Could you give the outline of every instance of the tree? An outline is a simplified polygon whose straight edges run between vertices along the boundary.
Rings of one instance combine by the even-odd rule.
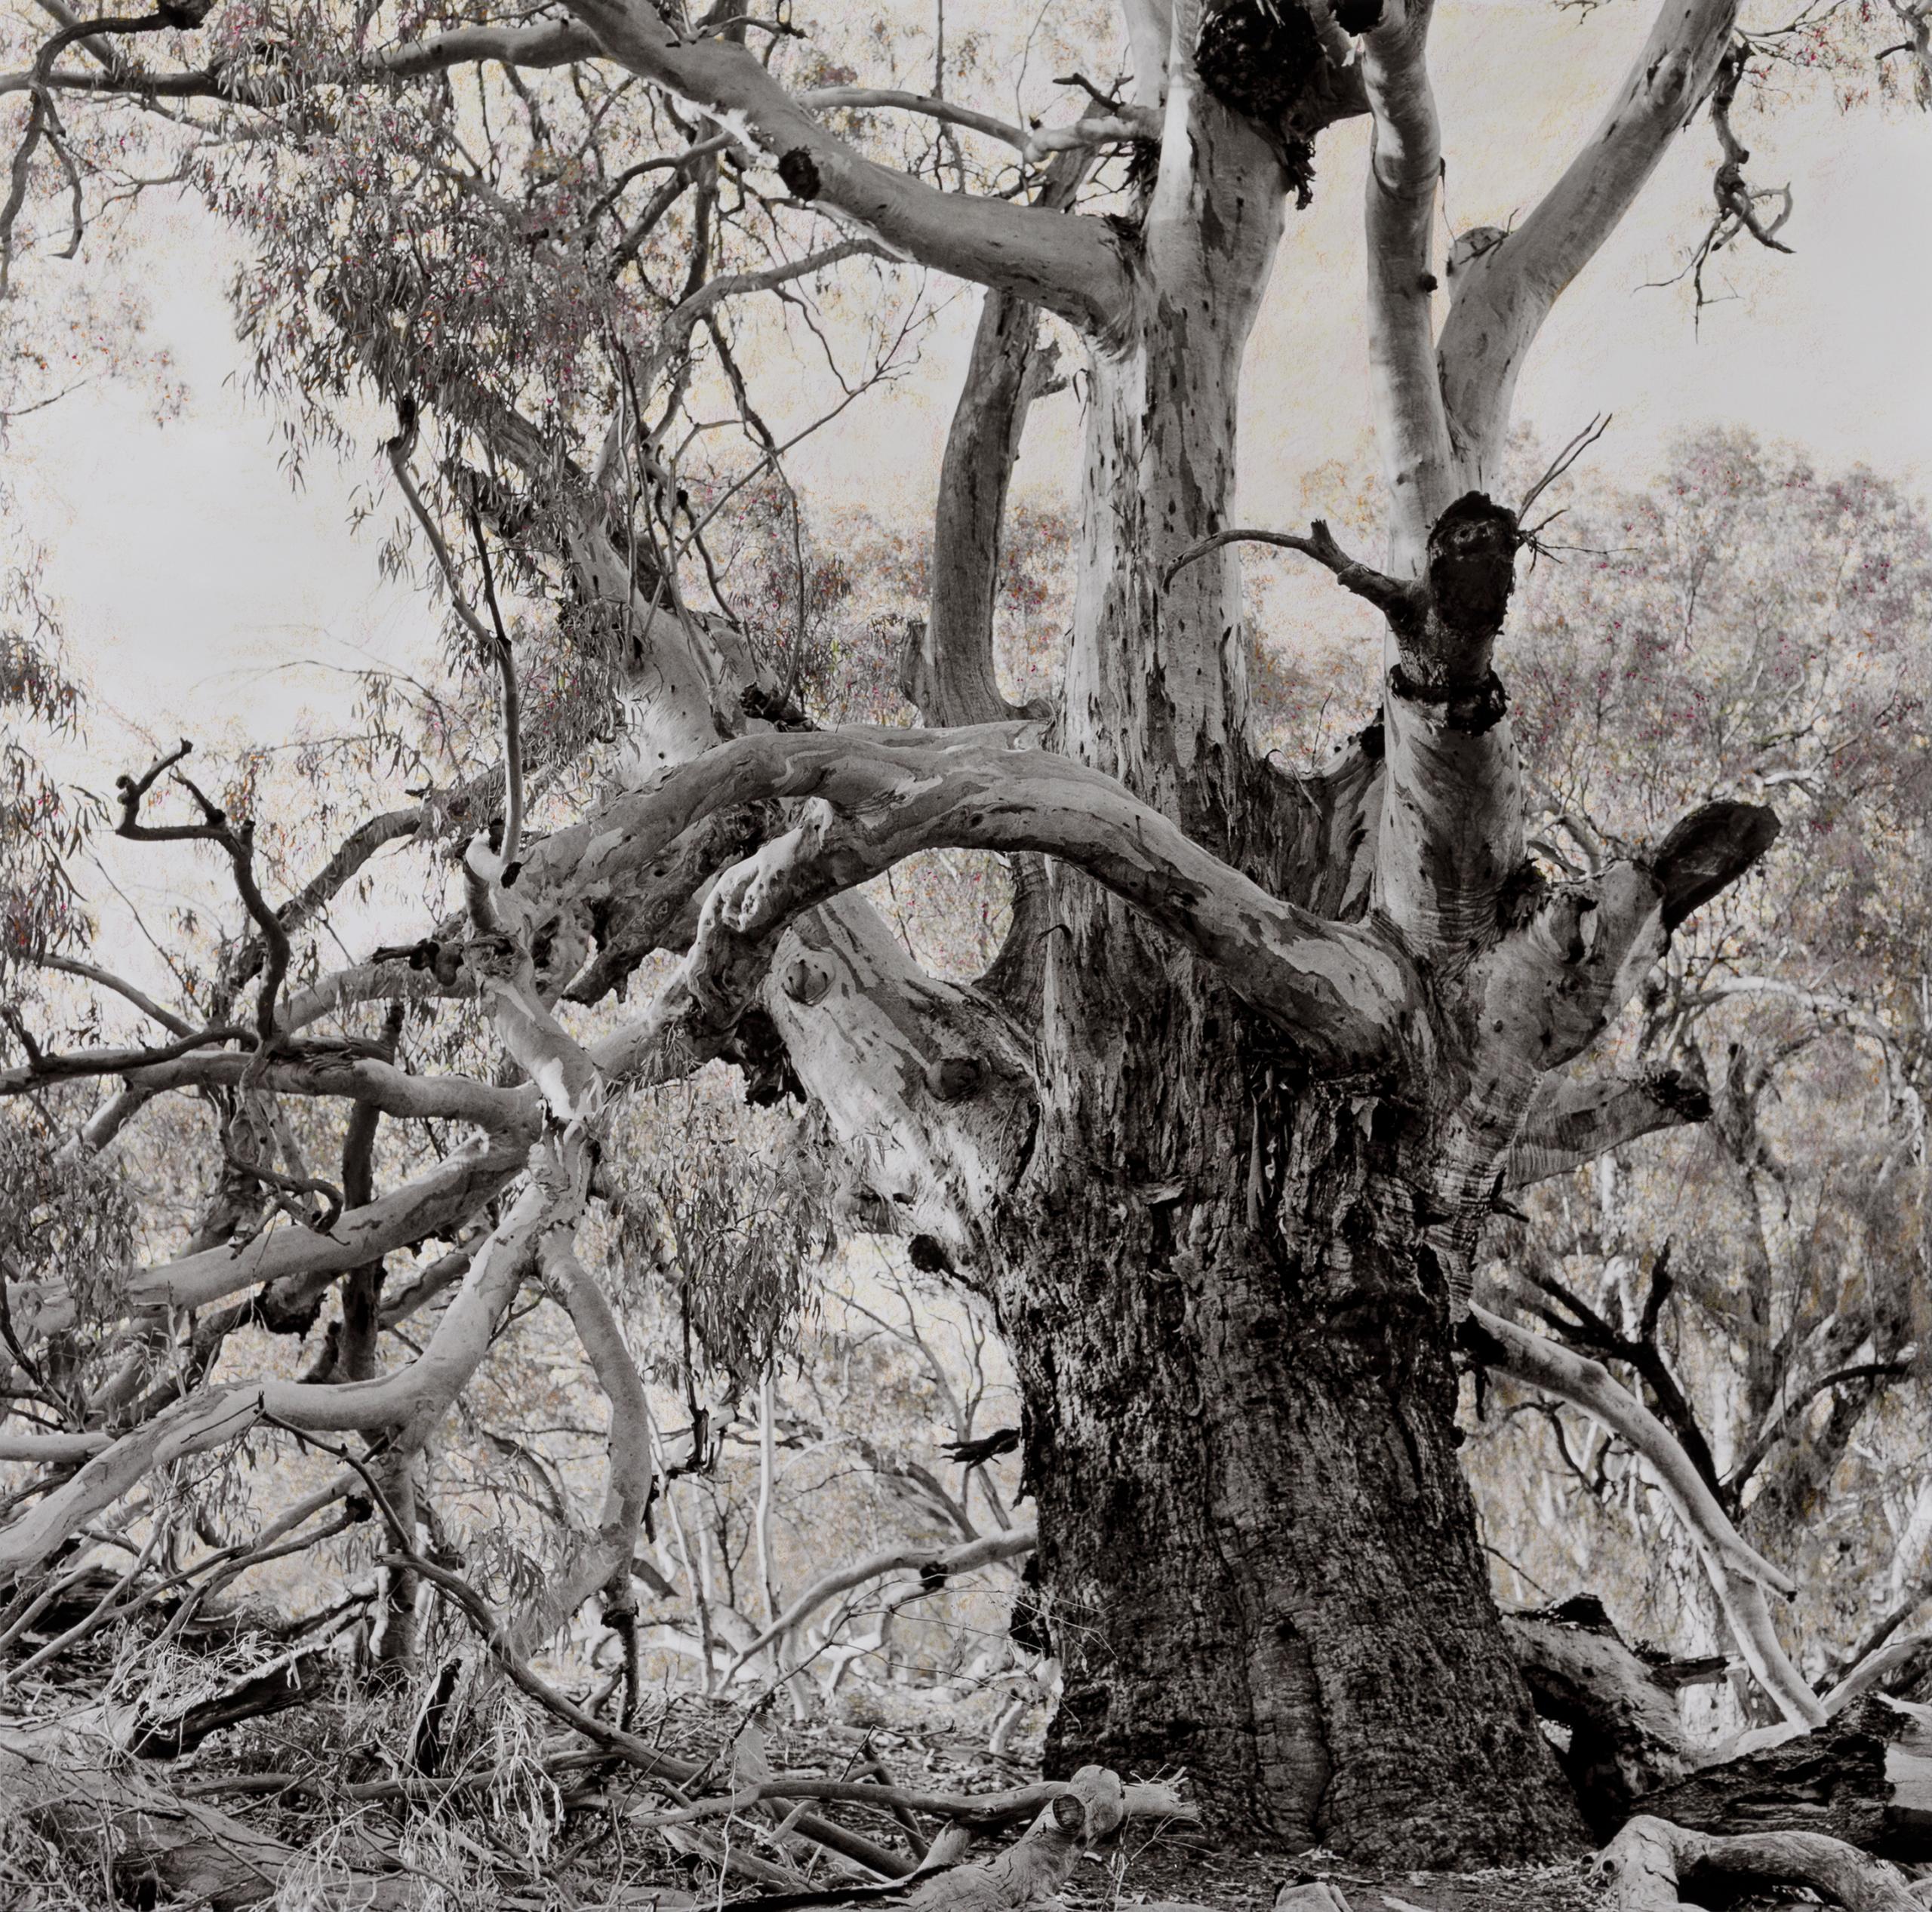
[[[1531,856],[1510,701],[1494,666],[1535,500],[1502,497],[1515,381],[1546,318],[1712,92],[1737,29],[1731,0],[1665,8],[1595,135],[1519,225],[1460,235],[1437,275],[1439,153],[1424,1],[1126,0],[1120,18],[1134,78],[1054,127],[1014,127],[941,95],[857,85],[784,16],[574,0],[534,21],[255,5],[63,25],[11,84],[26,103],[4,227],[117,168],[115,102],[179,116],[157,133],[256,248],[237,298],[265,380],[318,432],[348,432],[358,393],[393,410],[390,478],[450,604],[466,703],[441,710],[425,795],[358,828],[309,881],[270,901],[263,820],[189,779],[186,742],[118,786],[122,836],[218,852],[249,921],[154,1044],[51,1051],[22,1023],[10,1093],[118,1077],[75,1145],[97,1150],[156,1097],[198,1093],[215,1109],[223,1168],[184,1250],[78,1291],[53,1266],[9,1283],[14,1362],[47,1424],[5,1450],[55,1468],[0,1530],[0,1573],[29,1576],[148,1474],[267,1420],[309,1437],[368,1433],[399,1536],[416,1532],[411,1460],[478,1368],[519,1287],[537,1277],[566,1304],[613,1405],[605,1511],[519,1639],[626,1572],[653,1471],[620,1342],[577,1248],[614,1099],[724,1056],[759,1097],[809,1102],[840,1215],[980,1288],[1015,1349],[1049,1622],[1066,1676],[1051,1752],[1059,1765],[1183,1763],[1219,1810],[1286,1837],[1419,1863],[1481,1863],[1561,1849],[1579,1825],[1496,1612],[1457,1447],[1457,1347],[1568,1386],[1561,1350],[1470,1323],[1478,1245],[1512,1160],[1574,1160],[1684,1112],[1646,1085],[1567,1079],[1697,911],[1749,870],[1777,833],[1767,807],[1720,797],[1581,875]],[[783,453],[728,322],[732,300],[780,295],[861,256],[916,264],[986,289],[940,484],[929,614],[901,659],[921,728],[817,728],[805,712],[815,612]],[[1364,208],[1374,408],[1386,493],[1386,551],[1349,553],[1324,526],[1277,535],[1378,614],[1385,647],[1381,713],[1320,773],[1285,776],[1250,744],[1253,676],[1231,524],[1240,383],[1250,327],[1323,128],[1366,114],[1374,129]],[[1041,314],[1078,336],[1086,417],[1075,609],[1057,705],[1016,709],[1001,690],[990,638],[1005,490],[1030,398],[1051,379]],[[910,855],[943,848],[1010,858],[1013,924],[997,959],[971,985],[921,972],[857,892]],[[454,838],[464,903],[414,943],[330,971],[309,954],[317,916],[386,843]],[[365,1326],[358,1362],[323,1380],[223,1376],[224,1342],[242,1325],[300,1320],[338,1280]],[[464,1259],[460,1286],[420,1353],[379,1372],[368,1349],[389,1259],[439,1237]],[[410,1068],[375,1004],[473,997],[489,1053]],[[1753,1664],[1801,1717],[1764,1615],[1759,1557],[1712,1539]],[[694,392],[728,393],[755,455],[749,472],[706,463]],[[937,121],[943,143],[896,164],[863,115]],[[341,1176],[312,1174],[287,1109],[319,1101]],[[740,609],[707,534],[785,589]],[[645,1008],[590,1016],[668,950]],[[371,1157],[379,1129],[411,1173],[378,1194]],[[890,370],[910,318],[882,321],[869,377]],[[967,135],[1020,156],[1017,171],[967,161]],[[494,726],[500,767],[451,773]]]
[[[1565,519],[1564,562],[1538,567],[1518,622],[1518,704],[1544,853],[1585,869],[1715,783],[1777,793],[1789,827],[1754,882],[1708,910],[1649,983],[1618,1065],[1675,1076],[1710,1118],[1552,1181],[1527,1203],[1534,1220],[1497,1248],[1487,1297],[1630,1376],[1745,1535],[1804,1589],[1782,1631],[1821,1692],[1905,1625],[1923,1598],[1915,1400],[1922,1240],[1923,912],[1917,886],[1900,878],[1923,853],[1927,792],[1918,736],[1927,691],[1918,637],[1932,601],[1932,547],[1921,510],[1867,471],[1832,475],[1732,431],[1687,439],[1647,491],[1595,502]],[[1586,1576],[1647,1634],[1687,1643],[1680,1612],[1720,1652],[1727,1641],[1702,1583],[1620,1443],[1534,1400],[1571,1516],[1533,1535],[1520,1503],[1496,1490],[1526,1459],[1515,1432],[1497,1425],[1500,1450],[1478,1464],[1488,1532],[1512,1561],[1564,1585],[1608,1529],[1636,1529],[1626,1572],[1601,1561]]]

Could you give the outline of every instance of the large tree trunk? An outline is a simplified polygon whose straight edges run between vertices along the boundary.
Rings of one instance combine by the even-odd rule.
[[[1090,882],[1057,867],[1047,945],[1041,1128],[998,1289],[1024,1389],[1049,1625],[1066,1680],[1049,1746],[1056,1771],[1094,1760],[1134,1775],[1184,1763],[1211,1809],[1281,1837],[1414,1864],[1464,1864],[1545,1855],[1580,1837],[1580,1824],[1501,1630],[1458,1457],[1447,1286],[1424,1237],[1435,1151],[1426,1111],[1362,1085],[1311,1087],[1286,1046],[1169,940]],[[1247,121],[1199,94],[1168,101],[1168,134],[1146,219],[1135,335],[1096,352],[1088,398],[1080,589],[1067,676],[1064,742],[1280,895],[1331,915],[1361,912],[1377,794],[1372,749],[1311,795],[1255,761],[1247,743],[1247,645],[1231,554],[1164,576],[1183,550],[1229,523],[1241,360],[1281,230],[1284,183],[1278,151]]]
[[[1072,939],[1056,977],[1084,970],[1108,1041],[1063,1083],[1046,1138],[1045,1194],[1029,1252],[1004,1285],[1029,1415],[1029,1477],[1039,1508],[1042,1575],[1066,1688],[1050,1743],[1055,1772],[1093,1761],[1137,1774],[1182,1763],[1213,1806],[1293,1841],[1438,1867],[1545,1854],[1576,1836],[1576,1815],[1500,1627],[1458,1456],[1444,1293],[1420,1263],[1414,1191],[1395,1175],[1392,1111],[1369,1097],[1271,1084],[1270,1043],[1223,997],[1124,920],[1100,938]]]

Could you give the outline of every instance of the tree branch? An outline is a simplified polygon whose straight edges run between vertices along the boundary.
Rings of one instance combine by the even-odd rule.
[[[994,662],[993,630],[1001,538],[1011,478],[1035,390],[1038,310],[1034,305],[1011,294],[989,290],[984,296],[968,367],[943,454],[935,505],[928,616],[901,666],[901,687],[928,726],[946,728],[1020,718],[998,690]],[[1039,204],[1057,211],[1069,206],[1088,166],[1084,155],[1059,157],[1051,164]]]
[[[49,951],[38,954],[33,960],[43,967],[93,982],[118,994],[179,1037],[189,1037],[194,1032],[190,1024],[180,1016],[162,1007],[132,983],[93,965]]]
[[[803,824],[721,877],[706,901],[697,942],[649,1024],[610,1039],[598,1052],[622,1074],[647,1067],[672,1028],[728,1027],[768,968],[777,934],[800,915],[922,849],[954,847],[1039,851],[1075,865],[1220,967],[1229,984],[1289,1034],[1315,1067],[1346,1073],[1386,1062],[1420,1031],[1420,986],[1406,956],[1377,927],[1327,923],[1277,899],[1198,846],[1106,775],[1050,753],[1019,749],[1009,728],[952,733],[766,734],[740,739],[669,773],[649,795],[630,800],[599,834],[603,865],[641,860],[706,811],[759,799],[820,800]]]
[[[1789,1597],[1796,1590],[1789,1577],[1749,1548],[1669,1430],[1595,1361],[1558,1346],[1485,1309],[1471,1308],[1469,1336],[1472,1352],[1483,1364],[1586,1412],[1626,1442],[1647,1463],[1696,1549],[1743,1653],[1758,1682],[1789,1720],[1809,1729],[1823,1723],[1825,1715],[1817,1696],[1783,1650],[1764,1600],[1767,1587]]]
[[[522,1658],[540,1651],[587,1598],[608,1585],[621,1594],[628,1582],[638,1538],[656,1481],[651,1419],[644,1384],[609,1302],[577,1256],[570,1230],[558,1227],[546,1234],[538,1253],[540,1271],[564,1304],[609,1407],[605,1486],[598,1528],[577,1538],[567,1557],[504,1631],[509,1649]]]
[[[1433,0],[1385,0],[1378,23],[1362,39],[1362,67],[1374,128],[1365,207],[1371,402],[1389,503],[1392,552],[1397,573],[1411,576],[1420,568],[1429,529],[1460,490],[1435,357],[1432,298],[1437,285],[1432,266],[1434,214],[1441,165],[1440,134],[1426,60],[1426,41]]]
[[[1737,0],[1666,0],[1607,114],[1562,175],[1522,224],[1508,234],[1484,234],[1480,247],[1458,246],[1461,262],[1452,281],[1453,304],[1441,337],[1441,376],[1451,433],[1469,482],[1485,487],[1500,479],[1515,382],[1537,334],[1558,297],[1607,239],[1709,89],[1734,27]]]
[[[594,34],[604,53],[642,78],[737,128],[776,165],[796,198],[817,201],[863,224],[893,252],[939,270],[1020,295],[1054,312],[1091,334],[1109,337],[1124,318],[1131,297],[1130,275],[1109,229],[1101,222],[937,190],[896,171],[860,158],[789,94],[748,48],[715,37],[681,42],[645,0],[571,0],[572,14]]]
[[[1629,1821],[1601,1854],[1597,1867],[1608,1889],[1607,1912],[1672,1912],[1682,1904],[1677,1887],[1710,1881],[1743,1880],[1778,1886],[1804,1886],[1848,1912],[1923,1912],[1898,1870],[1844,1841],[1821,1834],[1778,1831],[1722,1837],[1687,1830],[1647,1814]]]
[[[167,1308],[195,1308],[257,1285],[345,1273],[386,1255],[454,1231],[523,1169],[538,1127],[534,1120],[522,1132],[480,1139],[367,1207],[346,1212],[328,1236],[306,1229],[275,1228],[260,1234],[238,1254],[226,1243],[131,1272],[117,1292],[131,1312]],[[8,1284],[8,1299],[23,1336],[40,1339],[71,1326],[75,1318],[75,1298],[64,1288]]]
[[[55,1548],[160,1467],[226,1443],[268,1416],[307,1432],[399,1428],[398,1439],[407,1446],[413,1430],[434,1425],[488,1354],[497,1318],[515,1293],[540,1231],[574,1197],[568,1166],[553,1157],[543,1163],[474,1259],[463,1286],[442,1316],[423,1353],[407,1366],[378,1379],[337,1385],[269,1379],[199,1390],[94,1456],[71,1479],[0,1530],[0,1582],[40,1565]]]
[[[916,1546],[888,1549],[819,1576],[760,1634],[738,1652],[720,1684],[726,1689],[737,1672],[774,1643],[792,1633],[820,1608],[841,1594],[896,1572],[906,1571],[949,1576],[1030,1552],[1038,1543],[1035,1529],[1026,1526],[946,1547]]]
[[[1650,1133],[1708,1120],[1712,1109],[1708,1087],[1684,1072],[1660,1068],[1632,1077],[1612,1074],[1580,1080],[1546,1077],[1536,1093],[1506,1170],[1505,1186],[1517,1189],[1563,1174]]]

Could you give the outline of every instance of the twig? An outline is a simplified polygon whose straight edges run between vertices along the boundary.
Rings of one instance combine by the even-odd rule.
[[[1186,549],[1163,573],[1162,588],[1168,590],[1180,570],[1233,543],[1258,543],[1291,550],[1311,558],[1331,571],[1343,587],[1389,615],[1412,608],[1417,604],[1415,588],[1392,579],[1351,558],[1336,542],[1325,521],[1317,519],[1306,536],[1247,527],[1217,532]]]
[[[279,1041],[275,1004],[291,960],[291,947],[286,930],[277,913],[269,905],[256,881],[254,868],[254,822],[248,819],[238,830],[230,827],[225,813],[189,779],[176,771],[176,779],[195,801],[205,819],[200,825],[146,825],[138,821],[140,804],[161,775],[174,769],[192,752],[192,742],[184,738],[177,749],[163,756],[138,780],[123,774],[115,780],[122,809],[115,834],[130,841],[152,842],[204,841],[215,843],[229,857],[236,887],[268,950],[266,970],[257,999],[258,1065],[264,1066]]]
[[[1595,417],[1566,444],[1544,472],[1527,491],[1515,512],[1519,524],[1526,518],[1531,508],[1542,493],[1570,470],[1589,447],[1603,437],[1614,414],[1606,413]]]

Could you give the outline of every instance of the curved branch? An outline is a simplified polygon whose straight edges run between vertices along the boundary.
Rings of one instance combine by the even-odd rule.
[[[160,1467],[226,1443],[269,1416],[304,1432],[400,1428],[401,1440],[438,1420],[484,1360],[499,1315],[515,1293],[540,1230],[571,1195],[554,1161],[532,1180],[476,1255],[462,1288],[442,1316],[422,1354],[407,1366],[378,1379],[337,1385],[270,1379],[201,1390],[121,1438],[89,1461],[75,1476],[0,1530],[0,1582],[33,1569],[66,1539]]]
[[[1469,1334],[1476,1358],[1499,1373],[1578,1408],[1624,1439],[1649,1466],[1700,1555],[1715,1593],[1753,1674],[1789,1720],[1810,1729],[1823,1723],[1824,1709],[1779,1643],[1764,1595],[1767,1587],[1789,1597],[1796,1591],[1790,1578],[1749,1547],[1668,1430],[1598,1363],[1566,1350],[1485,1309],[1472,1307]]]
[[[131,982],[95,966],[51,951],[38,953],[32,958],[39,966],[91,981],[117,994],[177,1037],[187,1038],[194,1034],[192,1025],[177,1014],[164,1008]]]
[[[942,459],[934,512],[928,619],[909,639],[900,672],[901,688],[929,726],[949,727],[1018,718],[1023,713],[1009,705],[998,688],[994,662],[993,629],[1001,539],[1010,483],[1041,367],[1037,307],[1010,294],[990,290],[984,297],[965,377],[950,425]],[[1088,166],[1084,155],[1055,160],[1038,203],[1058,211],[1069,206]]]
[[[1330,923],[1281,901],[1202,848],[1105,774],[1052,754],[1015,748],[1017,726],[954,733],[764,734],[737,739],[668,773],[649,795],[629,801],[621,846],[608,816],[598,835],[603,866],[640,860],[708,811],[758,799],[820,800],[807,822],[722,876],[706,901],[692,951],[651,1019],[598,1046],[599,1065],[624,1074],[648,1068],[678,1029],[728,1028],[764,974],[778,933],[804,911],[856,887],[919,850],[945,847],[1041,852],[1075,865],[1220,968],[1228,984],[1289,1034],[1315,1067],[1343,1073],[1387,1063],[1408,1044],[1424,1041],[1421,983],[1406,953],[1379,927]]]
[[[541,1590],[505,1630],[510,1651],[525,1658],[544,1646],[583,1603],[608,1584],[626,1582],[656,1479],[651,1419],[644,1384],[609,1302],[575,1253],[570,1230],[559,1228],[548,1233],[539,1253],[541,1271],[564,1302],[609,1408],[605,1490],[598,1529],[579,1538],[567,1560],[547,1578]]]
[[[1471,484],[1484,486],[1497,481],[1506,447],[1515,384],[1534,340],[1558,298],[1611,234],[1709,89],[1733,33],[1737,0],[1666,0],[1604,118],[1541,202],[1514,232],[1468,235],[1481,246],[1459,246],[1452,306],[1441,338],[1441,377],[1451,433]]]
[[[482,1138],[374,1202],[343,1214],[328,1236],[304,1228],[271,1229],[259,1235],[238,1254],[225,1244],[133,1271],[118,1290],[121,1301],[131,1311],[198,1308],[258,1284],[343,1273],[430,1237],[452,1232],[524,1168],[538,1127],[533,1118],[528,1132],[497,1138]],[[64,1289],[23,1285],[8,1286],[8,1299],[23,1336],[39,1339],[72,1324],[75,1299]]]
[[[1131,297],[1131,275],[1105,223],[940,191],[894,169],[862,158],[788,93],[749,48],[716,37],[682,42],[646,0],[570,0],[571,13],[594,34],[603,52],[629,70],[739,130],[770,158],[797,197],[817,201],[863,224],[894,252],[940,271],[1016,294],[1048,308],[1091,335],[1110,336],[1125,315]]]
[[[774,1642],[798,1628],[817,1611],[840,1594],[895,1572],[908,1571],[949,1576],[1032,1551],[1037,1545],[1037,1534],[1032,1527],[1017,1527],[1001,1533],[945,1547],[915,1546],[888,1549],[823,1575],[812,1583],[760,1634],[738,1652],[721,1683],[727,1689],[737,1671]]]
[[[395,841],[417,835],[426,819],[420,806],[380,813],[368,819],[347,837],[306,885],[275,911],[285,932],[293,936],[339,893],[380,850]],[[238,954],[230,979],[238,987],[252,979],[259,970],[266,951],[259,936],[251,936]],[[285,1004],[283,1015],[290,1028],[299,1027]]]
[[[1681,1904],[1678,1885],[1694,1886],[1706,1880],[1748,1880],[1778,1886],[1804,1886],[1847,1912],[1912,1912],[1922,1907],[1897,1869],[1843,1840],[1818,1833],[1778,1831],[1720,1837],[1687,1829],[1648,1815],[1640,1815],[1627,1823],[1601,1855],[1597,1868],[1608,1887],[1607,1912],[1671,1912]]]
[[[1855,1363],[1825,1373],[1804,1385],[1769,1418],[1741,1455],[1726,1480],[1726,1487],[1734,1502],[1775,1446],[1820,1395],[1840,1385],[1854,1382],[1904,1379],[1917,1371],[1921,1363],[1912,1359],[1891,1359]]]

